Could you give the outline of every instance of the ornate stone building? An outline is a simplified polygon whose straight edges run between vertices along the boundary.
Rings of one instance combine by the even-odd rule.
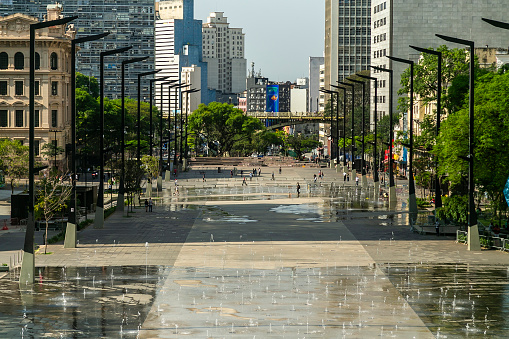
[[[66,145],[70,143],[71,101],[71,61],[70,57],[71,41],[75,36],[75,31],[72,25],[66,26],[56,26],[36,31],[35,56],[35,153],[38,160],[49,160],[53,162],[54,157],[43,157],[41,151],[44,144],[51,142],[64,149]],[[40,21],[36,18],[18,13],[0,18],[0,137],[17,140],[28,146],[29,126],[29,25]],[[62,9],[60,4],[48,5],[45,20],[54,20],[60,17]],[[62,166],[65,153],[56,156],[57,162]]]

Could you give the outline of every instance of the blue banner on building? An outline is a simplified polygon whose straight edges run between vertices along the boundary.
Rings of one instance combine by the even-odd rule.
[[[279,112],[279,85],[267,85],[266,90],[267,95],[266,100],[266,112]]]
[[[503,193],[507,203],[509,206],[509,177],[504,188]]]

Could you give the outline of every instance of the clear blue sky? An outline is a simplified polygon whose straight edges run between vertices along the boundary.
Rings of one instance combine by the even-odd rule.
[[[245,56],[248,62],[248,70],[251,66],[251,62],[255,61],[255,68],[257,72],[261,69],[262,75],[274,81],[294,81],[298,78],[308,76],[308,61],[310,56],[323,56],[324,44],[324,34],[325,0],[320,0],[195,0],[195,18],[205,22],[210,12],[223,12],[228,19],[231,27],[243,28],[246,43],[245,50]]]

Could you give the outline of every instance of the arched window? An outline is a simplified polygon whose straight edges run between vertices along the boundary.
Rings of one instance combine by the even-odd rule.
[[[6,52],[2,52],[1,54],[0,52],[0,69],[8,69],[8,54]]]
[[[35,69],[38,70],[40,69],[40,54],[36,52],[35,53]]]
[[[18,51],[15,55],[14,60],[14,65],[16,70],[20,70],[24,69],[24,57],[23,53],[19,52]]]
[[[52,52],[50,58],[50,66],[52,70],[57,70],[58,66],[58,58],[56,53],[54,52]]]

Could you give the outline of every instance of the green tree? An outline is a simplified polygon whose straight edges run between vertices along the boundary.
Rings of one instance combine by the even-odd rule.
[[[500,74],[488,73],[478,79],[476,83],[475,100],[475,117],[474,158],[475,162],[474,171],[475,185],[480,195],[487,194],[491,201],[492,208],[496,214],[507,208],[502,192],[509,174],[509,154],[506,149],[509,144],[509,136],[506,132],[509,128],[509,102],[506,97],[509,90],[509,73]],[[464,106],[461,110],[449,116],[447,120],[443,123],[438,141],[434,151],[438,154],[440,163],[440,174],[444,175],[451,186],[452,195],[456,194],[461,195],[466,194],[468,171],[468,162],[461,159],[468,155],[469,131],[469,111],[468,106]]]
[[[3,170],[6,176],[9,178],[11,186],[11,191],[13,194],[14,188],[18,184],[19,180],[28,175],[29,149],[27,146],[23,146],[20,142],[8,139],[0,139],[0,166]]]
[[[321,144],[318,140],[318,136],[315,135],[310,137],[307,137],[300,135],[295,136],[287,134],[285,138],[285,143],[287,147],[293,149],[297,156],[298,160],[302,159],[302,155],[321,145]]]
[[[76,75],[76,89],[80,89],[90,94],[92,97],[97,99],[100,95],[99,90],[99,84],[96,78],[92,76],[86,76],[81,73],[77,72]]]
[[[42,218],[45,220],[45,244],[47,244],[48,227],[48,223],[56,213],[64,210],[67,206],[67,202],[71,194],[72,186],[70,181],[64,181],[64,178],[69,178],[69,176],[56,171],[51,171],[48,176],[43,177],[38,183],[37,197],[37,201],[34,207],[34,211],[37,219]],[[46,253],[46,246],[45,248],[45,255]]]
[[[258,119],[246,116],[242,111],[226,103],[221,103],[213,102],[208,105],[201,104],[188,118],[190,133],[204,139],[211,150],[215,150],[220,157],[230,153],[234,147],[236,143],[251,139],[252,135],[258,130],[262,129],[262,124]]]
[[[126,160],[124,170],[124,179],[125,191],[128,196],[128,200],[131,205],[131,212],[134,204],[133,194],[140,193],[141,189],[141,181],[144,175],[144,171],[140,165],[136,160]]]
[[[148,178],[149,182],[152,182],[153,179],[157,178],[157,177],[159,173],[159,161],[158,157],[145,155],[141,158],[142,166]]]

